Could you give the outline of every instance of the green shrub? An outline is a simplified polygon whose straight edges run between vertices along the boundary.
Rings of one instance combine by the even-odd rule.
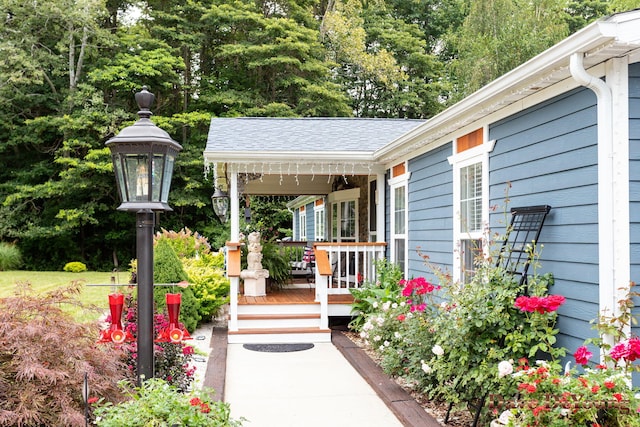
[[[188,276],[185,271],[181,262],[172,248],[166,239],[161,239],[156,244],[154,250],[154,284],[165,284],[187,282]],[[184,287],[180,286],[154,286],[154,300],[158,311],[166,310],[165,294],[170,293],[176,293],[178,292],[182,294],[182,301],[180,315],[180,320],[189,332],[193,332],[201,319],[199,312],[199,302],[195,295],[191,286]]]
[[[199,302],[199,313],[204,321],[211,320],[218,312],[221,307],[228,302],[230,285],[223,268],[224,262],[224,253],[202,255],[197,259],[184,259],[183,263],[185,270],[189,277],[190,288],[192,288],[195,296]]]
[[[399,283],[403,274],[402,270],[396,265],[385,259],[381,259],[375,262],[376,271],[378,279],[376,283],[365,282],[361,288],[350,288],[349,290],[355,299],[352,305],[352,315],[355,316],[349,325],[350,328],[359,332],[364,324],[367,315],[378,310],[378,305],[387,301],[397,299],[400,292],[400,287]]]
[[[2,242],[0,242],[0,271],[4,271],[15,270],[21,267],[23,263],[22,256],[19,249],[13,244]]]
[[[58,426],[85,427],[84,404],[81,392],[86,373],[90,387],[90,396],[115,401],[122,398],[117,382],[128,377],[123,361],[123,351],[110,345],[95,345],[98,334],[97,324],[78,324],[64,310],[64,304],[81,305],[79,301],[81,286],[76,283],[44,294],[36,294],[30,285],[22,284],[17,286],[16,296],[0,299],[0,382],[0,424],[4,426]]]
[[[230,407],[228,403],[213,401],[210,396],[213,391],[207,390],[182,393],[176,388],[157,378],[145,381],[142,386],[128,392],[131,399],[116,405],[101,402],[95,405],[94,410],[96,417],[95,425],[102,427],[119,427],[123,426],[134,427],[159,426],[228,427],[237,427],[242,425],[242,421],[230,419]],[[123,384],[124,389],[127,384]]]
[[[72,272],[77,273],[87,271],[87,268],[85,264],[81,262],[69,262],[64,266],[63,270],[67,272]]]

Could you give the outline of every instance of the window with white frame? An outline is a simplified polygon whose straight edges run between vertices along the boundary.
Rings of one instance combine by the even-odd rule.
[[[326,223],[324,203],[321,199],[316,201],[314,208],[314,213],[315,241],[323,241],[325,238],[325,221]]]
[[[407,245],[408,197],[408,181],[410,174],[406,170],[406,164],[402,163],[391,168],[391,177],[389,181],[390,190],[391,234],[391,259],[407,276],[408,243]]]
[[[302,242],[303,241],[307,239],[307,230],[306,215],[306,211],[305,206],[301,206],[299,209],[299,238]]]
[[[353,242],[358,241],[358,200],[360,192],[359,188],[344,190],[332,193],[327,197],[331,207],[331,240],[339,242]]]
[[[455,247],[454,266],[454,280],[468,281],[474,275],[478,257],[486,256],[485,252],[488,248],[483,247],[484,228],[488,221],[488,153],[493,149],[494,141],[484,141],[485,129],[482,128],[458,138],[455,142],[454,147],[455,154],[448,159],[453,166],[454,190],[454,236]]]

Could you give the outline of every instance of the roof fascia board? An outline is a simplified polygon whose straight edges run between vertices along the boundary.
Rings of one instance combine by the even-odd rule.
[[[287,203],[286,206],[289,209],[297,209],[302,206],[313,202],[321,197],[313,195],[315,196],[301,196],[297,197],[293,200]]]
[[[493,81],[461,101],[445,110],[418,127],[375,152],[375,158],[384,163],[391,162],[401,157],[396,157],[393,153],[408,154],[401,149],[408,145],[414,145],[424,138],[424,143],[433,145],[433,141],[427,141],[430,135],[439,134],[450,134],[456,127],[461,128],[464,124],[455,125],[463,117],[470,117],[469,122],[474,121],[472,117],[488,115],[494,111],[484,111],[506,94],[528,86],[532,83],[568,67],[569,59],[574,52],[589,52],[615,40],[621,32],[631,40],[638,40],[638,35],[629,36],[632,26],[637,25],[634,21],[640,18],[640,10],[634,17],[624,20],[625,28],[621,30],[622,22],[597,21],[523,64],[501,77]]]
[[[312,152],[290,151],[277,152],[259,151],[250,152],[214,151],[204,151],[203,156],[211,162],[220,161],[219,159],[223,159],[230,162],[262,162],[295,161],[300,162],[306,160],[309,162],[332,162],[348,160],[355,161],[370,162],[374,160],[372,152],[358,151],[316,151]]]

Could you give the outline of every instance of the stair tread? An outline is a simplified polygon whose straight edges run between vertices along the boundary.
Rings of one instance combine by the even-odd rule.
[[[301,313],[271,314],[260,314],[246,313],[237,315],[238,320],[261,320],[294,319],[318,319],[321,317],[319,313]]]
[[[325,329],[317,327],[289,327],[285,328],[253,328],[241,329],[237,331],[228,331],[229,335],[240,334],[285,334],[308,333],[329,333],[332,331],[329,329]]]

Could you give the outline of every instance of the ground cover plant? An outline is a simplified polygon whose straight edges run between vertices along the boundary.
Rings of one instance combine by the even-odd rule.
[[[131,389],[126,382],[121,385],[130,399],[116,405],[106,402],[99,401],[93,404],[93,412],[95,416],[95,424],[99,427],[116,427],[177,426],[206,427],[238,427],[242,425],[242,419],[236,421],[230,417],[230,408],[228,403],[212,400],[213,390],[207,389],[184,393],[160,379],[152,379],[144,382],[142,386]]]

